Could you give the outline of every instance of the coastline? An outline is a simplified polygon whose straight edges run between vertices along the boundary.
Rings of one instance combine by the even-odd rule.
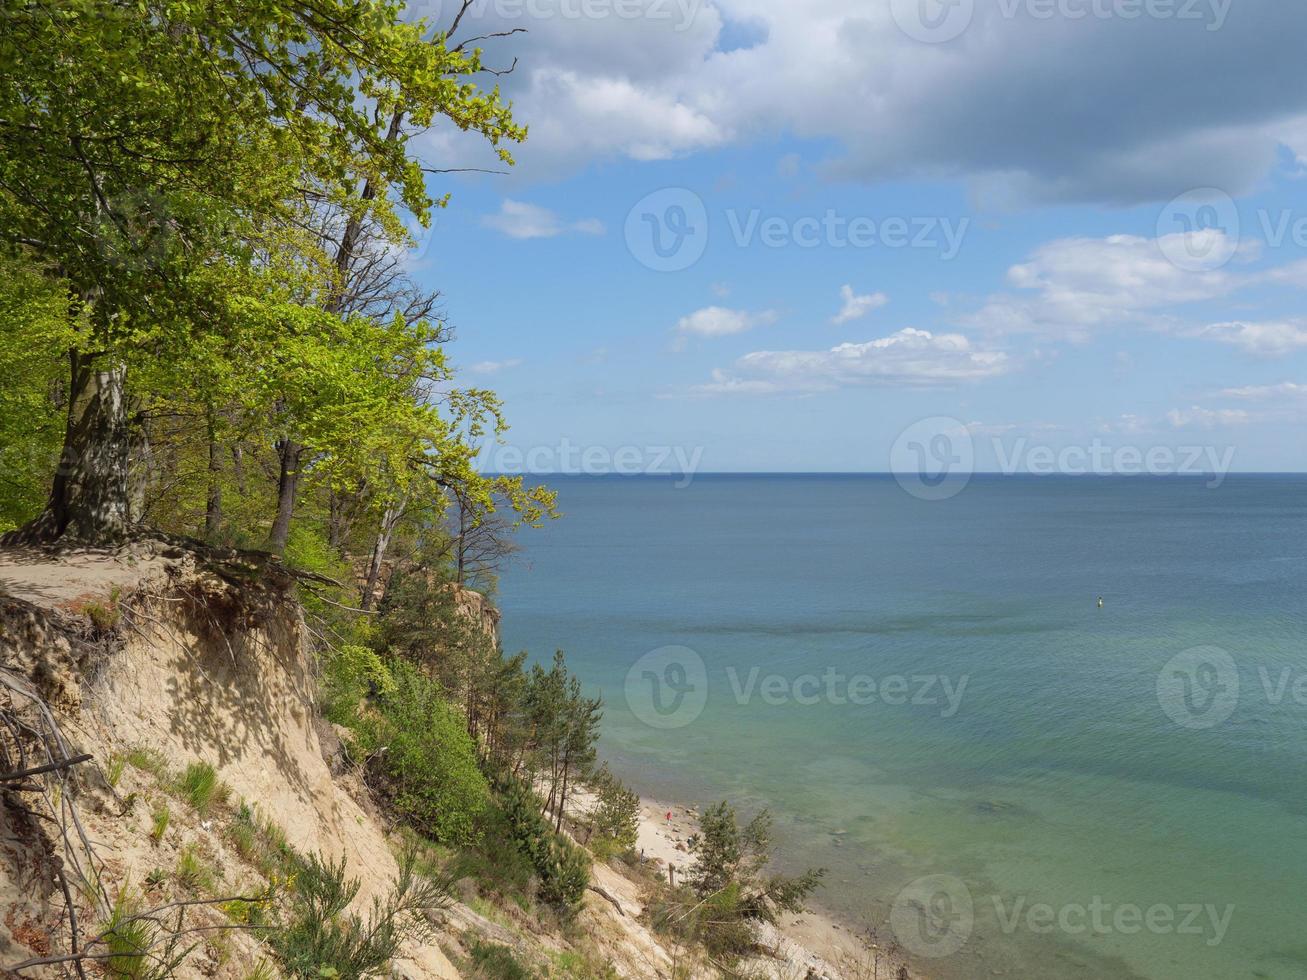
[[[796,969],[803,971],[800,975],[823,977],[839,980],[889,980],[905,975],[918,980],[927,980],[902,953],[888,951],[871,937],[823,908],[819,902],[809,904],[803,913],[783,916],[775,928],[763,928],[762,942],[774,950],[777,977],[792,977]],[[642,796],[637,849],[644,859],[680,874],[692,861],[686,841],[697,829],[697,808]]]

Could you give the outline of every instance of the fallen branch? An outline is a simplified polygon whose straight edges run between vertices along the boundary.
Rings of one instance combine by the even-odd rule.
[[[7,782],[24,779],[28,777],[66,769],[78,764],[91,760],[93,756],[87,752],[71,758],[21,770],[15,772],[0,774],[0,782]]]

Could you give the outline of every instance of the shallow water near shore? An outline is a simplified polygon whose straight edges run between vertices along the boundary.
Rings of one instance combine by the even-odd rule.
[[[562,647],[573,669],[606,699],[603,752],[640,792],[700,804],[728,796],[745,811],[768,805],[777,817],[778,850],[786,865],[830,868],[820,901],[846,917],[871,922],[884,942],[897,938],[931,977],[1147,978],[1157,980],[1307,977],[1302,896],[1307,867],[1307,477],[1232,476],[1214,490],[1202,479],[976,477],[952,500],[918,501],[887,476],[697,476],[687,487],[667,478],[552,478],[565,519],[519,537],[524,550],[500,578],[505,647],[544,658]],[[890,912],[901,889],[925,875],[948,895],[942,933]]]

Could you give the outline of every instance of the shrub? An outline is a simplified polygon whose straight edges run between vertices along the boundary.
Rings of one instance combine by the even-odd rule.
[[[638,839],[640,808],[640,797],[623,784],[612,774],[605,764],[594,776],[591,781],[597,796],[597,805],[590,815],[595,836],[590,843],[596,853],[606,856],[611,853],[624,853],[633,849]]]
[[[225,801],[231,790],[219,779],[213,766],[203,761],[189,764],[177,782],[176,789],[201,816],[205,816],[215,804],[219,805]]]
[[[458,713],[444,700],[437,685],[413,665],[397,660],[389,665],[395,684],[394,692],[382,699],[376,712],[369,712],[359,720],[359,747],[370,756],[370,770],[382,776],[381,789],[398,813],[425,836],[442,843],[467,843],[474,839],[477,822],[489,800],[489,788],[477,764],[475,745]]]
[[[395,693],[395,682],[389,669],[376,652],[369,647],[357,644],[344,644],[332,652],[325,664],[322,689],[324,714],[333,722],[344,725],[357,725],[356,714],[359,703],[365,696],[386,696]]]
[[[471,976],[485,980],[533,980],[535,973],[519,961],[513,951],[505,946],[477,940],[469,951],[473,966]]]
[[[90,621],[93,629],[97,634],[107,634],[116,630],[121,623],[121,614],[118,603],[119,591],[116,587],[112,592],[107,604],[94,601],[87,602],[84,607],[84,612]]]
[[[205,862],[194,845],[187,845],[180,851],[176,875],[177,882],[190,892],[211,890],[214,883],[214,873]]]
[[[540,883],[540,898],[556,908],[565,918],[573,916],[579,908],[589,881],[589,860],[585,852],[563,835],[556,832],[540,812],[538,798],[528,785],[519,780],[506,779],[501,790],[501,804],[513,841],[531,862]]]
[[[234,848],[241,857],[255,866],[265,877],[284,876],[291,872],[298,860],[287,840],[283,831],[269,820],[260,816],[248,803],[241,801],[227,834]]]
[[[111,907],[110,916],[94,946],[103,945],[106,955],[102,960],[106,975],[117,980],[163,980],[174,976],[177,968],[195,946],[181,947],[182,936],[179,918],[175,926],[165,925],[160,916],[142,911],[140,899],[134,891],[124,888],[118,892]]]
[[[401,856],[399,876],[392,894],[384,900],[375,898],[367,920],[345,911],[359,891],[359,880],[347,877],[343,856],[339,864],[312,855],[302,860],[293,884],[292,903],[286,924],[270,933],[269,941],[291,976],[351,980],[384,974],[401,945],[410,939],[425,940],[431,936],[431,927],[426,917],[427,912],[447,906],[450,898],[435,883],[416,873],[414,853],[410,850]]]

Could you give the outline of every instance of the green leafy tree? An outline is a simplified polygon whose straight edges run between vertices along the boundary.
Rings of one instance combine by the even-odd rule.
[[[397,659],[388,664],[393,690],[379,698],[374,710],[362,713],[358,725],[360,748],[367,755],[371,769],[380,777],[377,784],[397,812],[428,837],[441,842],[466,843],[474,838],[477,824],[488,803],[489,787],[478,767],[476,749],[462,719],[443,698],[437,685],[411,664]]]
[[[346,267],[363,223],[371,220],[394,242],[404,241],[403,212],[426,224],[433,203],[407,137],[443,116],[460,128],[480,133],[508,159],[503,143],[524,137],[495,91],[481,92],[471,81],[481,70],[479,53],[453,45],[423,22],[405,24],[398,0],[221,0],[201,5],[169,0],[126,5],[87,0],[10,2],[0,43],[0,245],[38,259],[66,288],[75,335],[68,347],[68,415],[62,455],[46,508],[25,536],[48,540],[69,533],[92,541],[121,535],[128,521],[128,471],[131,448],[129,369],[143,362],[182,358],[196,345],[239,328],[244,296],[263,297],[267,282],[296,272],[297,300],[339,318],[337,277]],[[332,256],[306,231],[312,209],[326,207],[342,216],[341,243]],[[259,365],[228,360],[221,362],[248,373]]]
[[[796,878],[765,873],[770,857],[772,817],[765,809],[740,828],[734,808],[724,801],[705,810],[699,820],[699,830],[686,841],[696,860],[687,875],[687,882],[698,896],[705,899],[720,893],[730,893],[730,904],[740,917],[774,923],[777,912],[796,912],[801,910],[803,901],[815,890],[825,873],[825,869],[811,869]]]

